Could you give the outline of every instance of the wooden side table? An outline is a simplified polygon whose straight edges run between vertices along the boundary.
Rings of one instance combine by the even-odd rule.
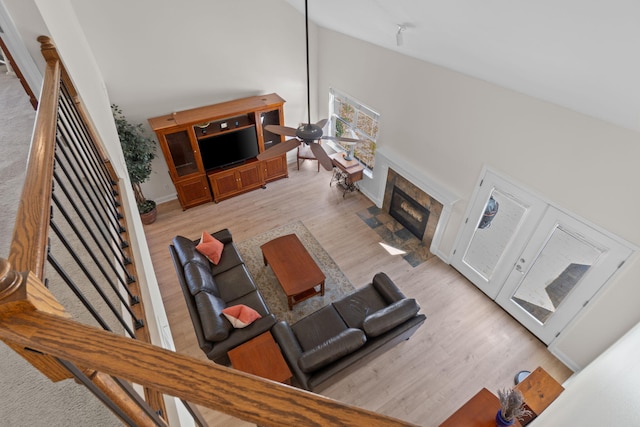
[[[438,427],[495,427],[496,423],[495,418],[500,407],[499,398],[487,389],[483,388]],[[522,427],[517,419],[513,425],[517,427]]]
[[[555,400],[564,389],[563,387],[542,368],[538,367],[518,384],[515,388],[523,394],[525,405],[532,413],[530,416],[524,419],[522,424],[526,425],[535,418]]]
[[[337,153],[330,156],[334,167],[334,171],[330,186],[333,182],[337,182],[343,189],[343,198],[347,191],[353,191],[357,190],[356,182],[362,180],[364,168],[357,160],[345,160],[342,153]]]
[[[228,356],[234,369],[272,380],[289,384],[291,380],[292,374],[281,353],[279,346],[274,340],[271,333],[268,331],[236,347],[228,352]]]

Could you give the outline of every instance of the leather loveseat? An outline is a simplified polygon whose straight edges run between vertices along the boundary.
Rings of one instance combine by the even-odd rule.
[[[407,298],[385,273],[377,273],[370,283],[338,301],[328,305],[291,325],[284,321],[280,321],[273,327],[272,332],[299,386],[308,390],[317,391],[321,385],[325,387],[336,374],[366,358],[372,358],[386,349],[411,336],[426,319],[426,315],[417,313],[420,308],[415,299]]]
[[[195,248],[200,240],[193,241],[183,236],[176,236],[169,247],[170,252],[191,318],[199,345],[209,359],[221,364],[230,365],[227,352],[237,346],[269,330],[276,322],[275,317],[269,310],[245,266],[242,258],[234,244],[231,233],[227,228],[211,235],[224,244],[223,250],[219,262],[215,265]],[[235,329],[222,313],[223,308],[243,304],[256,310],[262,317],[244,328]]]

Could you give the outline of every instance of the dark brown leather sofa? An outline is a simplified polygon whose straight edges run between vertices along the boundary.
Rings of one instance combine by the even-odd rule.
[[[284,321],[280,321],[273,327],[272,332],[299,386],[308,390],[315,391],[330,384],[330,379],[336,379],[336,374],[354,366],[358,361],[370,359],[403,340],[407,340],[426,320],[426,315],[418,313],[420,308],[415,299],[407,298],[385,273],[377,273],[371,282],[353,293],[319,310],[291,325]]]
[[[233,242],[232,236],[228,228],[211,234],[223,243],[224,247],[220,261],[214,266],[206,257],[195,249],[200,240],[193,241],[185,237],[175,236],[169,249],[191,318],[199,345],[209,359],[221,364],[229,365],[228,351],[272,328],[277,321],[265,303]],[[222,313],[223,308],[239,304],[244,304],[256,310],[262,317],[244,328],[235,329]]]

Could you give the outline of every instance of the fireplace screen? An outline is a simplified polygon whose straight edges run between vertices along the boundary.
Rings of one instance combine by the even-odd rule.
[[[421,205],[398,187],[394,187],[390,205],[389,214],[419,239],[422,240],[424,235],[430,213],[428,209]]]

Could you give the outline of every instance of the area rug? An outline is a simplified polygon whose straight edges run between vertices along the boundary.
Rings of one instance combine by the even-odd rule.
[[[306,316],[354,291],[354,287],[330,256],[300,220],[268,231],[236,244],[238,249],[242,256],[248,269],[271,312],[275,314],[278,320],[285,320],[291,324]],[[322,271],[326,275],[324,296],[317,295],[295,305],[292,310],[288,310],[287,299],[270,267],[265,266],[260,246],[268,241],[287,234],[296,234],[299,239]]]

